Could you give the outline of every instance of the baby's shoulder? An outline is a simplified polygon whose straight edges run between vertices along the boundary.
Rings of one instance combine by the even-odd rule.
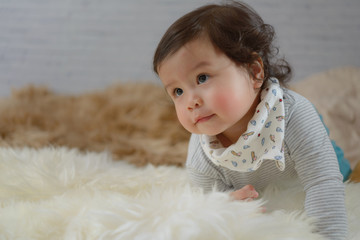
[[[315,110],[314,106],[308,99],[301,95],[289,89],[285,88],[283,88],[283,93],[284,93],[283,97],[284,102],[285,114],[288,117],[290,117],[294,111],[304,111]]]
[[[189,168],[196,169],[197,171],[207,175],[217,175],[219,170],[219,167],[217,166],[208,159],[201,146],[200,141],[200,135],[196,134],[191,134],[191,137],[189,142],[187,158],[186,163],[186,167]]]
[[[201,147],[200,142],[200,135],[196,134],[191,134],[190,140],[189,141],[187,158],[186,162],[186,166],[189,167],[193,167],[197,166],[197,169],[199,164],[199,163],[204,164],[204,154]]]
[[[296,92],[287,88],[282,88],[284,95],[284,104],[291,106],[299,104],[312,105],[312,104],[308,99]]]

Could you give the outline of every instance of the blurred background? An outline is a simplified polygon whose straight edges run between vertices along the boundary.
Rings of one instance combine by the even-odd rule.
[[[102,89],[117,82],[134,81],[160,82],[152,70],[152,57],[158,42],[171,23],[187,12],[201,5],[220,1],[190,0],[78,0],[0,0],[0,97],[8,96],[13,88],[19,88],[30,84],[47,86],[58,93],[73,94]],[[342,66],[360,66],[360,0],[246,0],[263,18],[268,23],[274,26],[277,33],[277,43],[280,47],[281,54],[286,56],[295,71],[293,81],[299,81],[315,73]]]

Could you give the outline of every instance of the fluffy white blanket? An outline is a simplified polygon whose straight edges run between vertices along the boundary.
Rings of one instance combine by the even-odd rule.
[[[158,240],[167,239],[260,239],[264,240],[273,239],[323,239],[313,232],[312,221],[304,215],[302,208],[304,196],[300,188],[292,183],[281,186],[269,186],[262,196],[261,200],[250,202],[231,201],[226,193],[213,192],[208,195],[191,188],[186,179],[185,169],[165,166],[137,168],[123,161],[113,161],[108,153],[82,153],[73,149],[58,148],[30,149],[10,149],[0,148],[0,239],[154,239]],[[360,239],[359,223],[360,219],[360,184],[346,183],[346,204],[348,211],[350,239]],[[266,205],[267,213],[262,213],[260,207]]]

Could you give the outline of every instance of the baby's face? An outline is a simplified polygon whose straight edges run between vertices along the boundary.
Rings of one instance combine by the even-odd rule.
[[[176,52],[165,59],[161,64],[158,70],[159,76],[167,92],[174,102],[178,118],[181,124],[190,132],[199,134],[216,135],[227,131],[231,131],[244,121],[247,127],[247,119],[252,117],[253,112],[249,111],[257,97],[261,83],[253,79],[244,68],[238,65],[228,58],[225,54],[214,47],[208,38],[203,37],[192,41],[185,45]]]

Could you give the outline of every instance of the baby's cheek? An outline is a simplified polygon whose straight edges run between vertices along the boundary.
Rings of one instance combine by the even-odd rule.
[[[176,113],[179,121],[183,127],[189,131],[190,131],[192,130],[188,128],[192,126],[190,126],[190,122],[188,114],[180,108],[181,109],[177,108],[176,109]]]
[[[226,112],[232,109],[234,101],[232,99],[231,95],[230,95],[227,93],[219,93],[214,96],[213,103],[214,107],[219,111]]]

